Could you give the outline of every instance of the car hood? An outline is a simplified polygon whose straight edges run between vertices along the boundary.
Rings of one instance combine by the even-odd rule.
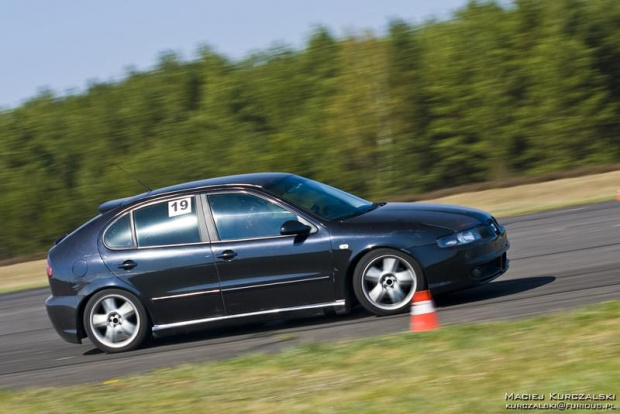
[[[492,216],[484,211],[474,209],[448,205],[417,203],[399,203],[395,202],[381,205],[374,209],[362,215],[345,220],[350,223],[361,224],[384,224],[393,223],[403,227],[407,224],[412,224],[437,227],[454,232],[470,228],[485,222]]]

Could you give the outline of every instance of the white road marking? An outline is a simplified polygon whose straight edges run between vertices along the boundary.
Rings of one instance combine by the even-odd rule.
[[[580,208],[576,208],[564,210],[561,211],[563,212],[570,212],[584,210],[585,208],[586,207],[582,207]]]

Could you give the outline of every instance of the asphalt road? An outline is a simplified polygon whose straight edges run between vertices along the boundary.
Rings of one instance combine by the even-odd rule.
[[[223,359],[250,352],[273,352],[300,342],[325,341],[402,332],[408,329],[408,315],[377,318],[359,309],[349,316],[313,316],[291,321],[271,321],[265,323],[216,329],[153,341],[149,347],[128,353],[108,355],[98,351],[87,341],[82,345],[72,345],[61,340],[50,325],[44,307],[44,301],[49,294],[47,288],[0,296],[0,388],[7,388],[40,385],[56,385],[103,381],[112,378],[195,361]],[[515,318],[565,309],[620,297],[620,201],[593,205],[500,220],[507,228],[512,247],[509,253],[512,269],[492,284],[436,299],[441,324]]]

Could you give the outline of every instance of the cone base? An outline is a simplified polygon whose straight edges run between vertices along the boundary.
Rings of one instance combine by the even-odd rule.
[[[430,314],[419,315],[415,315],[411,316],[410,321],[410,332],[424,332],[431,331],[435,330],[439,328],[439,324],[438,319],[435,313],[428,313]]]

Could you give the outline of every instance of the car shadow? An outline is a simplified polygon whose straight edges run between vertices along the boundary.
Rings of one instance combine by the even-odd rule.
[[[211,330],[206,326],[206,330],[190,332],[183,335],[165,337],[154,340],[150,346],[163,346],[186,342],[223,339],[228,337],[232,340],[239,336],[250,336],[254,338],[279,336],[286,337],[288,331],[304,330],[317,329],[336,324],[345,324],[367,318],[377,318],[360,306],[355,306],[351,313],[344,315],[325,315],[321,312],[288,319],[276,319],[268,321],[261,321],[250,324],[240,322],[234,326],[220,326]],[[485,285],[450,294],[440,295],[434,299],[438,308],[446,308],[457,305],[508,296],[532,290],[556,281],[556,276],[539,276],[497,281]]]
[[[330,326],[351,324],[367,318],[378,318],[358,305],[353,308],[351,313],[344,315],[326,314],[321,311],[315,311],[311,313],[284,318],[266,320],[238,321],[228,325],[217,325],[197,327],[189,331],[177,332],[171,335],[152,339],[143,349],[147,353],[149,349],[170,347],[177,345],[205,341],[211,341],[215,344],[222,344],[234,342],[243,339],[271,338],[277,342],[294,341],[296,332],[325,328]],[[496,281],[485,285],[454,293],[441,295],[434,298],[437,307],[442,308],[508,296],[532,290],[555,281],[556,277],[552,276],[540,276],[508,280]],[[103,354],[98,349],[94,348],[83,353],[84,356],[93,356]],[[400,314],[392,317],[401,317]]]
[[[445,308],[458,305],[492,299],[516,294],[532,290],[551,283],[556,280],[556,276],[539,276],[535,277],[529,277],[517,279],[495,281],[488,284],[458,292],[441,295],[435,298],[435,303],[438,308]]]
[[[328,314],[318,311],[284,317],[280,316],[278,319],[262,320],[256,320],[252,322],[236,321],[229,325],[217,325],[213,327],[205,326],[196,328],[187,332],[153,339],[149,345],[150,347],[165,346],[182,343],[212,340],[222,343],[237,341],[240,337],[256,339],[270,337],[283,342],[290,340],[298,331],[318,329],[336,324],[346,324],[353,321],[375,316],[357,305],[349,314],[343,315]]]

